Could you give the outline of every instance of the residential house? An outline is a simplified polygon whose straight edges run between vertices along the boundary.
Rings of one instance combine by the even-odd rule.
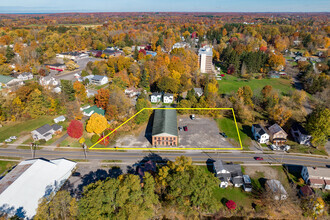
[[[33,79],[33,74],[29,72],[24,72],[20,74],[16,77],[18,80],[24,81]]]
[[[164,103],[168,104],[173,103],[174,98],[173,94],[165,93],[163,96],[163,103]]]
[[[247,175],[243,175],[243,187],[246,192],[251,192],[252,190],[252,183],[250,177]]]
[[[87,98],[94,97],[97,93],[97,91],[92,90],[88,89],[87,88],[86,93]]]
[[[125,89],[125,95],[129,96],[130,98],[139,96],[141,94],[141,90],[143,89],[139,88],[130,87],[130,88]]]
[[[172,47],[172,49],[179,48],[190,48],[190,44],[189,44],[185,42],[179,42],[175,43]]]
[[[51,127],[48,123],[37,129],[32,131],[31,134],[33,139],[35,140],[39,140],[43,139],[46,141],[50,140],[54,134],[62,132],[63,127],[57,124],[53,124]]]
[[[106,48],[106,49],[102,51],[102,53],[109,57],[117,57],[125,54],[123,53],[125,52],[116,49],[114,48]]]
[[[266,130],[262,125],[258,124],[253,124],[252,127],[252,133],[254,137],[255,140],[262,144],[265,143],[267,143],[269,140],[269,135]]]
[[[311,143],[310,142],[312,137],[307,132],[300,124],[296,123],[290,128],[292,136],[297,143],[304,145],[311,145]]]
[[[96,75],[95,74],[93,78],[91,78],[91,83],[99,85],[104,85],[108,83],[109,81],[108,82],[108,77],[106,76]]]
[[[268,128],[270,139],[271,142],[276,145],[284,145],[287,140],[287,134],[278,124],[274,124]]]
[[[151,104],[152,103],[157,103],[161,101],[162,95],[161,93],[155,93],[157,92],[153,93],[152,93],[150,97]]]
[[[48,76],[42,77],[40,77],[39,82],[39,84],[50,89],[52,89],[52,91],[56,93],[60,93],[61,91],[60,82],[59,80],[54,78],[53,76],[49,75]]]
[[[55,123],[57,123],[62,122],[66,120],[65,116],[62,115],[58,117],[54,119],[53,119]]]
[[[268,77],[271,78],[280,78],[280,75],[278,71],[272,70],[268,72]]]
[[[154,111],[154,116],[152,128],[152,145],[155,146],[177,146],[178,144],[178,140],[177,113],[175,109],[157,109],[155,110]]]
[[[214,162],[214,171],[215,173],[217,178],[219,178],[221,182],[220,185],[221,188],[226,188],[229,184],[233,184],[235,187],[239,187],[243,185],[243,177],[241,169],[241,166],[238,164],[222,164],[224,163],[220,160],[218,160]]]
[[[301,173],[302,178],[304,179],[305,183],[310,185],[311,187],[316,188],[324,188],[329,190],[330,188],[330,168],[309,167],[304,166],[303,167]]]
[[[266,190],[271,193],[272,198],[275,200],[286,200],[288,196],[288,195],[285,189],[279,180],[271,179],[266,181]]]
[[[74,51],[75,52],[67,52],[56,54],[57,59],[58,58],[63,58],[64,60],[64,58],[72,60],[76,60],[82,58],[88,57],[88,54],[82,52],[78,52]]]
[[[195,94],[199,97],[201,97],[203,94],[203,89],[201,88],[194,88]]]
[[[11,88],[9,87],[19,86],[24,84],[21,80],[14,78],[10,76],[0,75],[0,89],[5,88]]]
[[[201,73],[212,73],[212,65],[213,53],[212,48],[208,46],[203,46],[205,47],[200,48],[198,54],[198,61]]]
[[[58,191],[71,175],[77,164],[77,163],[63,158],[51,160],[41,159],[24,160],[20,163],[0,180],[0,212],[5,213],[10,217],[15,215],[21,219],[33,219],[33,217],[36,213],[39,203],[42,198],[50,196]]]
[[[82,81],[86,81],[84,80],[88,79],[88,83],[89,85],[92,81],[92,77],[93,79],[94,75],[88,75],[84,77],[82,77]]]
[[[87,108],[81,108],[81,111],[83,111],[83,115],[86,116],[90,117],[91,115],[95,113],[99,114],[103,116],[105,115],[105,110],[102,109],[97,107],[98,106],[93,105],[95,106],[90,107],[89,105]]]

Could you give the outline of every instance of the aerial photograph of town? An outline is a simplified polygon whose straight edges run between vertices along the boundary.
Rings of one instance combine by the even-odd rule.
[[[238,0],[234,1],[222,0],[55,0],[0,0],[0,220],[191,220],[257,220],[278,219],[299,220],[330,219],[330,0]]]

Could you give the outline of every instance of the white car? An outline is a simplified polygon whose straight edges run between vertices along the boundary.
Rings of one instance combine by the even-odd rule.
[[[273,144],[269,146],[271,147],[270,148],[273,150],[278,150],[277,146]]]
[[[11,136],[10,139],[15,140],[17,139],[17,136]]]
[[[12,141],[12,139],[9,138],[4,141],[7,143],[13,142]]]

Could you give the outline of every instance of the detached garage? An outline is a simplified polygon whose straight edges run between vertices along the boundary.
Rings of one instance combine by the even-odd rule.
[[[152,145],[155,146],[177,146],[178,144],[177,115],[176,109],[158,109],[154,110],[154,115],[152,131]]]

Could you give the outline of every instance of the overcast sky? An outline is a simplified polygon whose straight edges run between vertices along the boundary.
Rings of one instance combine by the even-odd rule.
[[[18,13],[59,12],[330,12],[330,0],[0,0],[0,13]]]

